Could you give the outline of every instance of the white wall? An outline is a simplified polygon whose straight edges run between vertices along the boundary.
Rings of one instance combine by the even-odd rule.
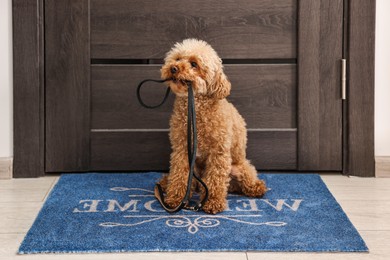
[[[12,39],[11,0],[0,0],[0,157],[9,157],[13,155],[13,151],[12,116]]]
[[[375,88],[375,152],[376,156],[390,156],[390,14],[389,16],[390,8],[390,0],[377,0],[376,15],[376,58],[375,67],[376,65],[375,80],[376,83]]]
[[[390,0],[377,0],[376,45],[376,69],[375,78],[376,82],[375,99],[375,154],[378,156],[390,156],[390,17],[389,13],[390,9]],[[11,19],[11,0],[0,0],[0,85],[0,157],[7,157],[12,156],[12,86],[12,39],[11,28],[12,24]]]

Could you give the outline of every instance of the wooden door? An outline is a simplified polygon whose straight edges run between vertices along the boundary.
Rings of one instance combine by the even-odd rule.
[[[135,89],[138,82],[146,78],[159,78],[159,70],[164,55],[175,42],[191,37],[203,39],[210,43],[223,59],[226,73],[232,83],[232,91],[229,99],[246,119],[248,127],[248,156],[259,170],[342,170],[342,102],[340,96],[340,60],[342,56],[342,0],[273,0],[217,1],[194,0],[184,3],[179,0],[162,1],[140,0],[46,0],[45,4],[46,64],[46,172],[164,170],[168,169],[170,147],[168,137],[168,122],[174,96],[161,109],[150,111],[143,108],[136,102]],[[151,102],[160,99],[165,91],[157,86],[153,91],[145,92]]]

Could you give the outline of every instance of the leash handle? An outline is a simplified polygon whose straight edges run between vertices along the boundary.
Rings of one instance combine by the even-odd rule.
[[[159,107],[163,105],[166,101],[170,93],[170,88],[168,87],[166,91],[165,95],[161,103],[157,104],[159,105],[152,106],[145,104],[142,99],[140,94],[142,85],[147,82],[150,82],[163,83],[167,81],[172,80],[170,79],[160,80],[146,79],[142,81],[141,81],[138,86],[137,89],[137,98],[140,104],[144,107],[150,109],[154,109]]]

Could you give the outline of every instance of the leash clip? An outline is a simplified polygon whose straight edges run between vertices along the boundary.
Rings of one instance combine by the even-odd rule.
[[[196,212],[200,210],[202,206],[201,204],[196,202],[197,201],[189,201],[189,202],[185,204],[184,209],[194,211]]]

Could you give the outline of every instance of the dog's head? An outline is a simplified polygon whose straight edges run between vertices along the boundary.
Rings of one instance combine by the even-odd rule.
[[[161,77],[164,79],[171,79],[168,83],[173,92],[179,96],[187,96],[187,90],[186,81],[191,81],[195,94],[216,99],[222,99],[230,94],[231,85],[223,71],[222,61],[219,57],[216,52],[209,44],[204,41],[195,39],[187,39],[180,43],[176,43],[172,49],[167,54],[165,58],[165,63],[161,69]]]

